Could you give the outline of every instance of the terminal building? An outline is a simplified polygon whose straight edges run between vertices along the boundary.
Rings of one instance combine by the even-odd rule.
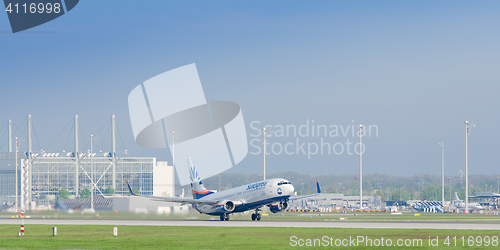
[[[343,194],[329,193],[322,193],[318,195],[295,200],[291,200],[289,204],[290,208],[306,209],[310,206],[313,207],[321,207],[326,208],[330,207],[335,208],[340,208],[352,206],[359,206],[360,200],[360,196],[347,196]],[[380,208],[384,206],[381,201],[381,196],[369,196],[363,195],[363,207],[368,208]]]
[[[94,196],[108,196],[113,193],[127,196],[129,192],[125,180],[129,182],[132,188],[143,195],[173,197],[175,193],[175,179],[173,166],[168,166],[167,162],[159,162],[153,157],[126,157],[126,151],[117,155],[115,143],[115,117],[112,115],[111,132],[112,152],[83,152],[79,151],[78,132],[78,116],[75,116],[74,124],[75,132],[75,152],[64,152],[52,153],[31,151],[31,116],[28,116],[28,152],[13,152],[11,122],[9,122],[9,152],[0,153],[0,204],[4,202],[16,202],[21,210],[34,209],[53,206],[56,198],[62,188],[69,190],[70,198],[78,198],[90,192],[94,186]]]

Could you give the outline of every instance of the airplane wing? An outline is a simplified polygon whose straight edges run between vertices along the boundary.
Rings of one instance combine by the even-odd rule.
[[[319,179],[316,179],[317,189],[317,193],[308,195],[301,196],[297,196],[292,198],[287,199],[290,200],[295,200],[311,197],[316,196],[322,193],[321,192],[320,186],[318,180]]]
[[[319,195],[319,193],[315,193],[315,194],[300,196],[296,196],[292,198],[287,199],[289,200],[296,200],[306,198],[315,196]]]
[[[129,181],[126,181],[130,194],[134,196],[142,197],[152,199],[150,200],[169,202],[176,202],[186,204],[195,204],[206,205],[204,204],[210,205],[214,205],[218,203],[218,200],[207,200],[203,199],[203,200],[198,199],[178,198],[167,197],[149,196],[144,196],[137,194],[134,193],[131,188],[128,182]]]

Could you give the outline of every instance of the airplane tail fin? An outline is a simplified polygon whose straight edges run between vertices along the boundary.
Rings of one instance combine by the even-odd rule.
[[[460,200],[457,194],[457,193],[456,191],[454,195],[455,197],[455,201],[456,201]]]
[[[191,159],[192,158],[188,158],[188,163],[190,175],[191,183],[191,187],[194,200],[195,199],[199,199],[203,197],[213,193],[212,191],[205,188],[198,173],[197,172],[195,167]]]
[[[317,189],[317,193],[321,193],[320,185],[319,184],[318,179],[316,179]]]

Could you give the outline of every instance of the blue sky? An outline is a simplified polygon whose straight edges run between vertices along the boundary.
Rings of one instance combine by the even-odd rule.
[[[135,144],[128,115],[127,97],[132,89],[149,78],[169,70],[192,63],[196,63],[207,100],[222,100],[233,101],[241,105],[249,136],[256,133],[250,126],[251,121],[259,121],[261,125],[304,125],[308,119],[316,124],[345,126],[363,124],[378,125],[378,137],[365,138],[366,152],[363,157],[363,172],[400,175],[427,174],[440,174],[441,154],[438,142],[445,142],[446,173],[452,176],[465,169],[465,120],[474,120],[477,125],[469,137],[470,174],[500,174],[496,125],[500,122],[498,115],[500,32],[499,1],[355,1],[194,1],[81,1],[72,11],[53,21],[23,32],[12,34],[6,12],[0,13],[0,76],[2,108],[0,115],[0,128],[11,118],[18,125],[31,113],[41,149],[52,152],[71,151],[73,139],[67,130],[54,140],[75,114],[79,114],[81,127],[86,136],[97,132],[115,113],[122,140],[118,144],[120,149],[126,148],[131,156],[154,156],[161,160],[172,161],[168,150],[141,148]],[[272,154],[267,157],[267,173],[290,171],[312,174],[358,174],[358,155],[300,155]],[[260,173],[262,168],[262,155],[250,155],[229,172]],[[296,141],[296,137],[269,138],[269,142],[283,144]],[[323,138],[331,143],[359,140],[348,136],[344,138]],[[103,151],[109,150],[109,138],[100,140]],[[305,143],[318,143],[320,138],[298,138]],[[5,130],[1,130],[0,139],[6,141]],[[2,152],[7,148],[2,141]]]

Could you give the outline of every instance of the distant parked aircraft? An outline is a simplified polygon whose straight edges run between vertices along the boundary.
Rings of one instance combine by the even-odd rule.
[[[361,208],[360,205],[355,204],[353,205],[354,204],[349,204],[349,202],[350,201],[346,200],[346,205],[343,207],[353,209],[359,209]]]
[[[14,206],[15,204],[14,202],[10,203],[5,202],[1,204],[0,207],[0,211],[5,210]]]
[[[460,200],[457,194],[457,192],[455,192],[455,198],[452,204],[459,209],[464,210],[465,210],[465,204],[466,204],[464,200]],[[469,201],[468,206],[468,210],[481,210],[484,208],[478,203],[470,203]]]

